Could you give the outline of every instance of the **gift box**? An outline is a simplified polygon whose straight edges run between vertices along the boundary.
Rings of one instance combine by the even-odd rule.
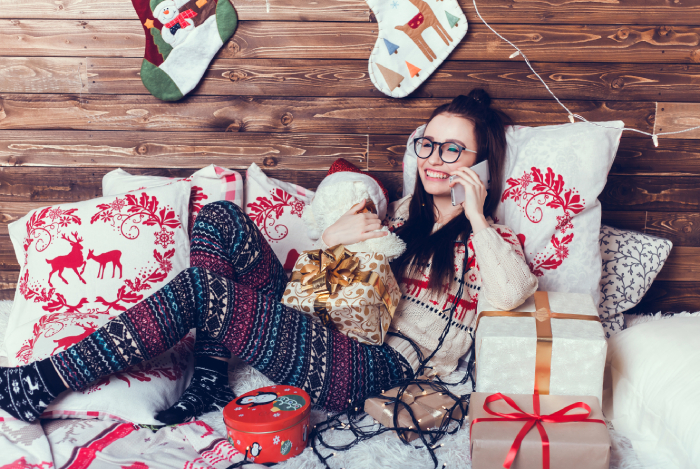
[[[367,399],[364,408],[365,412],[386,427],[400,427],[410,429],[402,433],[407,441],[413,441],[419,437],[418,431],[409,431],[417,424],[423,431],[440,428],[445,418],[450,418],[458,420],[462,417],[462,406],[467,404],[458,405],[454,399],[447,394],[439,392],[428,385],[410,384],[401,395],[400,400],[411,408],[412,413],[416,420],[415,423],[405,405],[399,403],[397,408],[395,401],[398,394],[398,387],[385,392],[379,397]],[[394,421],[394,412],[398,407],[398,414],[395,425]]]
[[[306,251],[299,257],[282,299],[283,303],[304,313],[330,327],[335,328],[349,337],[370,345],[382,345],[401,295],[401,293],[386,257],[378,253],[353,253],[340,244],[325,250]]]
[[[488,303],[483,294],[479,297],[475,341],[476,371],[476,392],[525,394],[582,395],[595,396],[601,401],[607,344],[592,298],[587,294],[544,292],[538,292],[513,311],[502,311]]]
[[[470,446],[473,469],[499,469],[503,467],[513,469],[608,469],[610,462],[610,438],[599,403],[594,396],[570,396],[527,394],[493,394],[476,392],[471,394],[469,411],[470,431]]]

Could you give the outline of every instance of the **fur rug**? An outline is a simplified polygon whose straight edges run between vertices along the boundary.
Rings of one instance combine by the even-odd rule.
[[[334,469],[374,469],[380,467],[384,469],[404,469],[408,467],[418,469],[431,469],[433,465],[428,452],[421,448],[419,443],[414,446],[405,445],[392,433],[388,432],[364,442],[345,452],[340,453],[328,460],[329,465]],[[447,468],[471,468],[468,427],[466,424],[461,430],[440,440],[443,446],[436,451],[439,461],[438,468],[445,464]],[[231,360],[229,374],[230,385],[237,395],[262,387],[274,384],[263,375],[243,362]],[[637,458],[629,440],[611,428],[610,435],[612,440],[611,469],[648,469],[650,465],[641,463]],[[324,467],[309,447],[300,455],[276,466],[280,469],[323,469]],[[12,301],[0,301],[0,350],[3,343]],[[211,412],[200,418],[223,436],[226,432],[220,412]],[[331,444],[344,444],[352,439],[352,435],[346,432],[336,430],[324,434],[324,438]],[[637,323],[663,319],[671,316],[659,313],[653,315],[629,318],[630,326]],[[328,416],[325,411],[313,410],[311,416],[312,425],[322,421]],[[468,384],[463,387],[455,387],[452,392],[465,393],[472,387]],[[449,381],[458,381],[464,371],[455,371],[455,378]],[[364,418],[362,425],[371,425],[374,421],[369,417]],[[699,313],[679,313],[696,317]],[[321,450],[325,455],[331,451]]]

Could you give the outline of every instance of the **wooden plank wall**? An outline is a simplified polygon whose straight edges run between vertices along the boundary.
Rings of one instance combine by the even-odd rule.
[[[198,89],[179,103],[163,103],[148,94],[138,75],[143,49],[143,30],[128,0],[0,0],[0,137],[0,298],[12,298],[19,269],[7,233],[7,224],[36,207],[100,196],[102,175],[119,166],[133,173],[182,176],[211,163],[243,170],[253,161],[272,174],[314,189],[333,160],[342,156],[379,176],[396,196],[400,190],[401,160],[407,135],[428,117],[432,108],[477,85],[488,89],[498,106],[523,125],[563,124],[568,119],[521,60],[508,58],[512,50],[480,22],[470,0],[460,0],[470,23],[468,35],[436,73],[408,99],[390,99],[375,90],[367,74],[367,59],[376,39],[377,25],[364,0],[269,0],[269,13],[263,0],[238,0],[235,5],[240,19],[238,30],[216,57]],[[700,0],[601,0],[593,1],[479,0],[479,11],[498,31],[523,48],[545,80],[571,110],[593,120],[623,119],[627,126],[647,131],[672,131],[700,123]],[[640,134],[625,132],[602,199],[605,223],[669,238],[676,244],[671,258],[638,311],[700,310],[700,130],[661,139],[658,148]]]

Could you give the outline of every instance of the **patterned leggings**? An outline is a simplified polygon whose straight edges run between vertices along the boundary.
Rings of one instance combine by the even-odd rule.
[[[413,374],[405,359],[388,345],[372,346],[361,344],[325,327],[279,302],[287,281],[282,266],[256,226],[238,206],[226,201],[205,205],[196,218],[191,241],[191,265],[158,291],[100,328],[83,340],[50,359],[72,390],[84,390],[91,382],[157,356],[172,347],[193,328],[197,329],[198,354],[224,356],[229,352],[247,362],[276,383],[300,387],[309,393],[313,402],[328,410],[339,411],[346,409],[349,402],[359,403],[369,396],[393,387]]]

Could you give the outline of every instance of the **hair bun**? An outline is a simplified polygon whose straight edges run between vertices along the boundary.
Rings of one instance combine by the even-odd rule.
[[[467,97],[477,102],[486,107],[489,107],[491,103],[491,98],[487,92],[482,88],[472,89],[468,94]]]

